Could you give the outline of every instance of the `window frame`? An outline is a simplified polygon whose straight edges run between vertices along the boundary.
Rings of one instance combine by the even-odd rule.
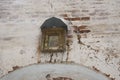
[[[66,49],[65,42],[66,44],[65,40],[66,41],[65,37],[66,35],[66,30],[65,30],[62,28],[50,28],[42,30],[42,37],[41,46],[42,44],[41,51],[43,52],[47,52],[51,53],[56,52],[64,52]],[[59,42],[56,44],[58,44],[55,49],[55,46],[54,48],[50,46],[48,46],[49,42],[49,37],[52,36],[58,36],[58,41],[55,42]],[[54,43],[54,42],[53,41],[53,43]]]

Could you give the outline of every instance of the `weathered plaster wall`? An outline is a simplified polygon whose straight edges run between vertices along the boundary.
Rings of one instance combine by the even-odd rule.
[[[6,0],[0,0],[0,76],[2,76],[6,74],[10,71],[12,71],[17,68],[40,62],[42,63],[46,63],[50,62],[55,63],[72,62],[87,66],[103,73],[107,76],[112,78],[112,80],[119,80],[120,78],[120,48],[119,50],[120,44],[119,40],[120,38],[120,1],[118,0],[58,0]],[[61,54],[62,53],[51,54],[47,54],[39,53],[38,48],[41,32],[40,27],[45,20],[54,16],[60,18],[67,24],[69,28],[69,32],[67,37],[69,44],[65,45],[67,46],[67,51]],[[78,30],[80,33],[81,38],[78,40],[76,33]]]
[[[13,71],[15,72],[10,73],[7,75],[1,78],[0,80],[108,80],[110,79],[105,76],[99,73],[82,66],[74,64],[36,64],[38,65],[33,65],[26,67],[25,67],[21,69]]]

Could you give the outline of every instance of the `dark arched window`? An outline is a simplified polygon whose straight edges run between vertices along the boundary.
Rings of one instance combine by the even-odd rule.
[[[67,25],[60,19],[53,17],[49,19],[48,19],[43,23],[41,27],[42,33],[42,41],[41,46],[42,44],[41,51],[44,52],[60,52],[65,51],[65,40],[66,42],[65,38],[67,31]]]

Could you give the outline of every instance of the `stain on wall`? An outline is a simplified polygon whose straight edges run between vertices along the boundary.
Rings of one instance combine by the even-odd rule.
[[[76,0],[78,1],[70,0],[62,0],[58,1],[54,0],[3,0],[5,1],[0,1],[0,11],[1,9],[0,16],[0,70],[2,70],[2,74],[0,74],[0,76],[6,75],[9,71],[13,71],[13,67],[17,65],[17,66],[22,67],[38,63],[77,63],[99,71],[103,73],[109,77],[111,77],[111,80],[119,80],[120,78],[120,49],[119,51],[120,44],[119,39],[120,41],[120,6],[119,8],[120,1],[118,0],[109,0],[111,1],[103,0]],[[61,53],[41,53],[40,49],[41,37],[42,33],[41,32],[40,27],[45,20],[53,16],[57,17],[63,20],[68,26],[68,34],[66,37],[66,51]]]

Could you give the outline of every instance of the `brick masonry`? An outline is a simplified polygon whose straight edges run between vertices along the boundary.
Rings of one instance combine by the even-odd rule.
[[[1,0],[0,3],[0,76],[2,76],[13,70],[15,66],[19,67],[23,67],[32,64],[40,62],[41,63],[49,63],[49,62],[53,63],[72,62],[87,66],[101,72],[111,78],[111,80],[119,80],[120,78],[120,48],[119,50],[120,44],[120,6],[120,1],[118,0],[75,0],[42,0]],[[69,31],[68,37],[69,45],[70,46],[67,45],[68,50],[64,53],[49,54],[46,54],[38,52],[38,48],[39,42],[41,38],[41,32],[40,27],[45,20],[53,16],[57,17],[61,19],[68,25]],[[80,33],[76,33],[77,30]]]

